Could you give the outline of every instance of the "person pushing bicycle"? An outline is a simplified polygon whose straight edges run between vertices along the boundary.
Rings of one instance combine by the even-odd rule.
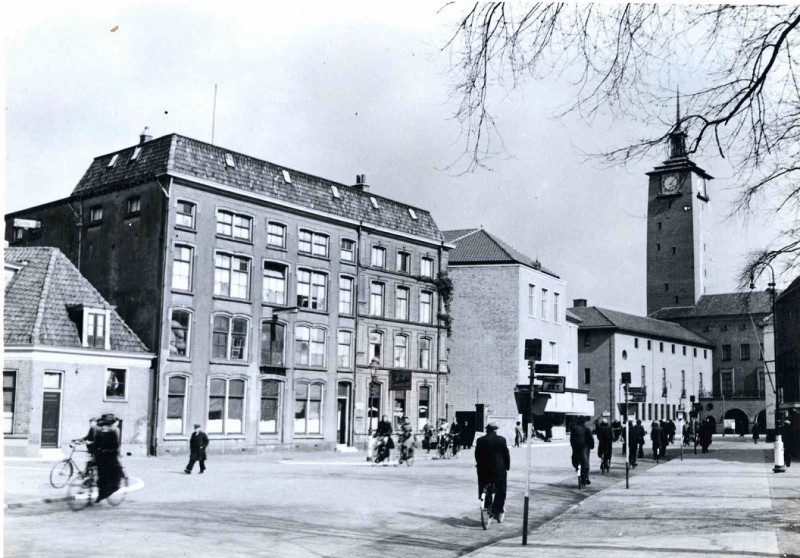
[[[95,435],[94,446],[96,463],[98,475],[98,494],[97,503],[119,490],[123,474],[119,459],[119,453],[120,445],[119,432],[114,426],[118,419],[112,414],[104,414],[97,422],[98,430]]]

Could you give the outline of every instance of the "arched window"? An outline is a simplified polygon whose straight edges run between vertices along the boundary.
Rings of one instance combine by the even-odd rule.
[[[261,326],[260,366],[275,367],[281,367],[285,366],[285,325],[271,320],[263,320]]]
[[[173,309],[171,313],[170,346],[170,356],[189,357],[191,353],[190,344],[191,326],[192,318],[191,312],[181,309]]]
[[[295,434],[304,435],[316,435],[321,434],[322,418],[322,405],[324,386],[322,383],[295,383]]]
[[[408,365],[407,355],[408,345],[408,337],[404,335],[396,335],[394,339],[394,366],[398,368],[406,368]]]
[[[284,382],[273,379],[265,379],[261,381],[261,398],[259,428],[259,434],[277,434],[279,430],[282,405],[282,395]]]
[[[244,361],[248,360],[248,342],[249,320],[244,317],[232,317],[225,315],[214,315],[212,322],[212,358],[217,359]]]
[[[166,435],[181,435],[186,433],[186,415],[187,401],[188,377],[184,376],[174,375],[167,378],[167,411],[165,429]]]
[[[431,370],[431,338],[424,337],[419,339],[419,368],[422,370]]]
[[[369,335],[369,360],[371,364],[374,361],[382,365],[382,356],[383,334],[378,331],[372,331]]]

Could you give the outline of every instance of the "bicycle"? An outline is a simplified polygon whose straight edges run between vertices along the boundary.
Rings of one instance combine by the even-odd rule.
[[[579,467],[577,474],[577,478],[578,486],[579,490],[582,490],[586,485],[584,481],[584,479],[581,473],[581,469]]]
[[[496,519],[494,515],[490,509],[486,507],[486,500],[488,495],[488,497],[491,502],[493,490],[493,486],[490,482],[482,488],[480,498],[481,523],[484,530],[487,530],[490,524],[492,519]]]
[[[54,464],[50,472],[50,483],[55,489],[63,488],[70,480],[76,471],[81,471],[81,469],[74,460],[73,456],[76,450],[76,445],[85,444],[84,440],[78,439],[72,441],[69,445],[71,449],[70,455],[66,458]],[[90,458],[83,471],[83,475],[87,474],[90,468],[94,467],[94,461]]]
[[[611,456],[609,455],[603,455],[605,456],[601,456],[602,460],[600,469],[602,474],[607,474],[610,470],[610,464]]]
[[[410,436],[408,439],[400,443],[400,456],[398,460],[398,465],[404,463],[408,466],[413,465],[414,459],[415,436]]]
[[[452,449],[452,445],[450,437],[446,435],[439,441],[438,446],[439,459],[448,459],[453,456]]]
[[[93,467],[85,472],[79,472],[70,482],[67,488],[67,502],[70,508],[74,511],[79,511],[91,505],[95,502],[98,495],[98,474],[97,467]],[[129,480],[121,466],[120,469],[121,476],[119,489],[105,499],[114,507],[119,506],[125,498],[129,485]]]

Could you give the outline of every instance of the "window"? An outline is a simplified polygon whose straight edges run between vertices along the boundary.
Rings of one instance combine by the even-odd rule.
[[[643,364],[641,367],[641,380],[640,384],[642,388],[646,386],[646,368]]]
[[[17,241],[22,240],[22,239],[24,235],[24,229],[20,227],[14,227],[13,230],[12,235],[12,240]]]
[[[141,153],[142,148],[140,146],[136,146],[138,147],[135,147],[130,159],[130,161],[133,161],[137,159]]]
[[[85,340],[85,346],[92,348],[106,348],[106,338],[107,334],[106,321],[106,317],[105,313],[86,312]]]
[[[408,337],[404,335],[396,335],[394,341],[394,366],[398,368],[406,368],[408,364],[407,357],[408,341]]]
[[[252,218],[248,216],[233,213],[228,211],[217,210],[217,221],[216,234],[222,236],[240,240],[250,241],[252,238]]]
[[[370,201],[374,209],[379,209],[379,207],[377,199],[375,197],[371,196],[370,199]]]
[[[286,284],[287,266],[272,262],[264,262],[263,267],[262,300],[266,303],[285,305],[287,299],[286,294]]]
[[[431,338],[424,337],[419,339],[419,368],[422,370],[431,370]]]
[[[240,299],[247,299],[249,288],[249,266],[250,262],[248,258],[240,256],[236,256],[224,253],[215,253],[214,295]]]
[[[548,289],[541,289],[541,320],[547,320],[548,318],[547,308],[548,302],[547,298],[548,298]]]
[[[126,215],[132,215],[139,214],[141,210],[141,197],[137,196],[133,197],[127,199],[126,206]]]
[[[166,434],[180,435],[185,433],[186,401],[188,378],[181,376],[172,376],[168,378],[166,427],[165,430]]]
[[[284,354],[285,342],[285,325],[271,320],[266,320],[261,323],[260,367],[283,367],[285,361]]]
[[[329,236],[306,230],[300,229],[298,237],[298,250],[299,252],[321,257],[328,257]]]
[[[584,384],[590,384],[591,382],[591,373],[590,368],[585,368],[584,371]]]
[[[356,244],[354,240],[348,239],[341,239],[340,244],[340,260],[347,262],[355,262],[355,248]]]
[[[703,373],[699,373],[699,391],[702,393],[704,390],[703,377]]]
[[[352,332],[344,330],[339,330],[337,336],[337,367],[341,369],[351,369],[352,337]]]
[[[659,351],[662,352],[664,351],[664,344],[663,342],[659,342]]]
[[[720,371],[720,382],[722,390],[724,396],[728,397],[732,395],[734,390],[734,371],[731,369],[724,369]]]
[[[676,248],[674,245],[671,249],[672,251],[672,255],[675,255],[676,253]]]
[[[14,428],[14,420],[16,388],[16,371],[4,371],[3,380],[4,416],[4,434],[13,434]]]
[[[433,276],[433,267],[434,261],[430,258],[423,257],[420,261],[420,276],[432,278]]]
[[[669,290],[669,283],[664,283],[665,292],[668,292]]]
[[[661,230],[662,228],[662,222],[658,222],[657,225],[658,230]]]
[[[427,291],[422,291],[420,294],[420,322],[425,323],[431,323],[432,319],[432,293]]]
[[[418,426],[417,430],[420,431],[429,423],[430,417],[429,411],[430,409],[430,395],[431,389],[428,385],[419,386],[418,407]]]
[[[740,347],[740,359],[743,360],[750,360],[751,356],[750,351],[750,344],[741,344]]]
[[[89,208],[89,216],[90,224],[96,224],[101,222],[103,218],[103,210],[102,206],[97,206]]]
[[[327,293],[327,277],[324,273],[300,269],[297,274],[298,279],[297,294],[297,305],[302,308],[308,308],[314,310],[324,311],[327,307],[326,303]]]
[[[247,360],[247,348],[248,322],[247,318],[231,318],[227,316],[219,315],[214,315],[213,320],[212,347],[212,358],[216,359],[233,360],[238,360],[242,361]]]
[[[697,349],[695,346],[693,349],[693,357],[697,358]]]
[[[190,202],[180,200],[177,202],[176,223],[177,226],[193,229],[195,228],[195,219],[196,205]]]
[[[373,331],[369,335],[369,355],[370,363],[375,362],[382,364],[382,353],[383,335],[381,332]]]
[[[703,358],[706,359],[707,359],[707,351],[705,348],[703,351]]]
[[[650,350],[651,350],[651,345],[652,347],[651,340],[647,340],[647,349]]]
[[[765,374],[763,368],[755,368],[755,374],[756,378],[759,397],[763,397],[765,390]]]
[[[638,348],[639,346],[639,340],[638,338],[634,338],[634,348]]]
[[[331,189],[333,197],[336,199],[340,199],[341,197],[340,192],[337,186],[335,185],[331,185]]]
[[[107,166],[107,168],[111,168],[114,167],[118,159],[119,155],[120,154],[114,154],[110,160]]]
[[[269,379],[261,380],[261,399],[259,429],[259,434],[277,434],[281,407],[280,402],[281,402],[282,382],[277,380]]]
[[[583,334],[584,343],[582,344],[586,347],[590,346],[591,342],[590,337],[590,333],[591,332],[587,331]]]
[[[417,220],[418,218],[416,213],[413,208],[408,208],[409,215],[410,215],[412,219]]]
[[[209,400],[207,430],[209,434],[243,434],[245,380],[212,378],[209,384]]]
[[[371,252],[371,265],[374,267],[385,268],[385,257],[386,253],[385,249],[381,247],[373,246]]]
[[[660,243],[656,243],[656,247],[657,251],[660,251],[661,247],[661,244]]]
[[[280,248],[286,248],[286,227],[280,223],[268,222],[267,227],[267,242],[268,246]]]
[[[722,352],[722,356],[721,360],[724,361],[730,361],[731,359],[731,345],[727,344],[723,344],[721,347]]]
[[[671,353],[674,354],[675,354],[676,350],[676,348],[675,344],[672,344],[671,347]]]
[[[371,382],[370,381],[368,395],[368,424],[369,432],[374,431],[377,427],[378,421],[382,411],[381,402],[381,383]]]
[[[383,316],[383,308],[384,286],[382,283],[372,282],[370,288],[370,308],[369,306],[370,315],[375,316]]]
[[[528,288],[528,315],[531,317],[535,317],[535,285],[529,283]]]
[[[339,278],[339,313],[345,315],[353,315],[353,297],[354,281],[351,277],[341,276]]]
[[[105,400],[125,400],[127,395],[126,390],[126,370],[122,369],[106,369],[106,381]]]
[[[192,275],[193,253],[193,248],[186,245],[174,245],[173,254],[172,288],[185,291],[190,291],[192,286]]]
[[[686,346],[682,346],[682,355],[685,356],[686,356],[687,352],[687,348]]]
[[[282,176],[284,180],[287,184],[291,184],[292,183],[291,176],[289,172],[289,171],[284,169],[283,171],[282,169]]]
[[[662,367],[662,393],[666,394],[667,386],[666,373],[666,369]]]
[[[187,357],[190,355],[190,339],[191,313],[184,310],[172,310],[171,315],[170,352],[170,356]]]
[[[560,294],[553,292],[553,314],[552,318],[553,322],[558,323],[559,321],[559,300]]]
[[[325,349],[326,341],[325,330],[320,328],[314,328],[303,325],[297,325],[295,331],[295,364],[304,366],[325,367]]]
[[[233,155],[230,153],[225,153],[224,157],[225,159],[225,163],[226,167],[235,167],[235,161]]]
[[[322,414],[322,402],[323,384],[316,384],[299,383],[295,385],[295,424],[294,433],[310,435],[317,434],[321,434]]]
[[[409,320],[409,289],[404,287],[397,287],[396,290],[395,319],[404,320]]]
[[[396,269],[401,272],[408,273],[410,272],[410,254],[403,252],[397,252],[396,263]]]
[[[550,351],[551,355],[550,356],[551,362],[556,363],[557,363],[558,360],[557,345],[554,341],[549,343],[550,347]]]

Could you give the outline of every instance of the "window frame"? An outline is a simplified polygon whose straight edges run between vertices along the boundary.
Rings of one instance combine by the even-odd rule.
[[[183,372],[177,372],[166,375],[166,387],[165,391],[167,395],[167,403],[165,413],[164,433],[165,437],[187,436],[187,424],[188,408],[191,380],[191,376]],[[181,426],[179,432],[170,432],[169,422],[170,420],[170,404],[169,406],[170,397],[178,397],[170,392],[170,380],[173,378],[179,378],[184,380],[184,389],[182,397],[183,401],[181,411]]]
[[[323,435],[324,421],[325,417],[324,412],[324,407],[326,386],[326,382],[315,380],[308,381],[304,380],[300,380],[295,382],[293,393],[293,402],[295,406],[295,414],[293,426],[293,432],[295,437],[306,438],[321,438]],[[319,431],[309,432],[309,427],[312,398],[312,386],[320,386],[319,407],[319,417],[318,421],[319,427]],[[297,403],[298,399],[297,388],[300,386],[305,386],[306,396],[304,410],[304,415],[305,429],[300,433],[297,428]]]
[[[97,225],[102,223],[104,215],[103,206],[101,205],[96,205],[89,208],[89,225]]]
[[[296,296],[297,306],[308,311],[327,312],[329,300],[328,292],[329,286],[329,272],[303,267],[298,267],[296,274]],[[313,296],[320,284],[314,281],[320,277],[324,280],[323,287],[323,298]],[[308,274],[308,282],[301,281],[302,274]],[[307,294],[303,293],[306,289],[300,287],[307,284]],[[301,297],[305,298],[305,304],[302,304]]]
[[[410,321],[410,288],[402,285],[397,285],[395,289],[395,307],[394,318],[399,320]],[[400,303],[405,300],[404,311],[401,313],[402,308]],[[401,292],[405,293],[405,299],[400,297]]]
[[[339,329],[337,332],[337,349],[336,362],[338,370],[352,370],[353,354],[352,348],[353,346],[353,338],[354,334],[352,330],[346,329]],[[342,364],[342,357],[341,348],[347,346],[347,354],[346,356],[347,360],[346,364]],[[342,343],[341,334],[345,334],[349,336],[348,340],[346,344]]]
[[[298,253],[301,254],[317,258],[330,259],[330,235],[324,233],[320,233],[306,228],[298,228]],[[304,234],[311,235],[307,243],[309,247],[307,251],[301,247],[306,243],[303,239]],[[324,246],[324,253],[317,253],[317,246]],[[317,240],[324,239],[324,243],[320,244]]]
[[[371,248],[370,263],[371,267],[382,269],[386,269],[386,248],[382,246],[374,245]]]
[[[729,344],[723,344],[720,346],[721,352],[721,356],[720,360],[724,362],[732,361],[732,346]]]
[[[171,290],[175,290],[188,293],[193,291],[193,278],[195,246],[184,242],[174,242],[173,246],[171,263],[172,267],[171,280]],[[188,267],[187,288],[175,285],[176,277],[176,263],[184,264]],[[185,248],[188,252],[188,259],[178,259],[177,251]]]
[[[553,311],[552,322],[558,324],[556,323],[560,323],[559,317],[560,307],[559,309],[560,293],[553,291]]]
[[[259,367],[264,368],[287,368],[287,355],[286,351],[287,345],[287,331],[288,325],[286,322],[269,319],[262,319],[260,323],[259,336]],[[274,353],[272,343],[272,333],[279,325],[282,329],[282,339],[280,357],[280,364],[274,364]],[[267,352],[270,356],[269,363],[265,362],[264,357],[265,353],[264,348],[264,329],[265,325],[270,325],[270,336],[269,351]]]
[[[393,344],[393,368],[404,369],[408,368],[409,361],[408,357],[409,353],[409,336],[405,334],[395,334]],[[398,349],[401,349],[400,354],[402,357],[402,362],[398,364]],[[397,342],[402,339],[404,344],[400,345]]]
[[[236,376],[224,376],[213,374],[208,377],[206,393],[206,432],[211,437],[242,437],[246,436],[247,415],[248,383],[247,378]],[[211,386],[213,381],[224,381],[225,389],[223,398],[222,425],[222,432],[217,432],[212,430],[210,414],[211,410]],[[230,387],[232,382],[243,382],[242,396],[233,396],[237,399],[241,398],[242,404],[241,416],[240,420],[241,428],[238,432],[230,431],[228,427],[228,423],[230,419],[230,401],[232,397],[230,394]]]
[[[381,281],[370,281],[369,302],[369,316],[376,317],[384,317],[385,313],[385,292],[386,284]],[[379,287],[379,292],[375,292],[375,287]]]
[[[198,204],[192,201],[183,199],[178,199],[176,202],[176,211],[175,226],[184,229],[194,231],[196,230],[196,221]],[[191,208],[191,212],[188,214],[182,212],[182,204]],[[190,224],[188,225],[178,221],[184,219],[185,219],[187,215],[190,217]]]
[[[14,369],[4,369],[3,373],[4,413],[4,435],[13,435],[15,431],[16,406],[17,400],[16,394],[18,385],[18,370]],[[10,411],[5,410],[5,393],[11,393]],[[11,387],[6,387],[5,378],[8,376],[13,379]],[[9,427],[5,426],[10,423]]]
[[[83,308],[81,345],[85,348],[94,349],[110,350],[110,333],[111,311],[108,309],[104,309],[88,307]],[[103,335],[102,346],[99,346],[95,343],[89,344],[89,329],[93,318],[103,316]],[[97,328],[93,328],[95,333],[93,337],[97,340]]]
[[[536,316],[536,288],[535,284],[528,283],[528,317],[535,318]]]
[[[548,314],[547,310],[549,301],[548,300],[548,289],[542,288],[541,291],[541,314],[540,319],[544,321],[549,321]]]
[[[747,360],[751,360],[752,353],[750,347],[751,347],[750,343],[740,343],[740,360],[744,361]]]
[[[126,198],[126,217],[130,217],[137,216],[141,214],[141,205],[142,199],[140,195],[137,195]]]
[[[294,364],[295,368],[301,368],[324,369],[327,365],[327,328],[317,325],[304,322],[295,324],[294,333],[294,343],[293,347],[294,353]],[[322,355],[322,364],[313,364],[312,355],[317,354],[311,351],[314,344],[319,345],[319,341],[314,341],[314,332],[321,332],[322,336],[322,349],[320,354]],[[301,329],[308,330],[308,338],[304,340],[300,334]],[[300,352],[299,349],[303,342],[307,343],[307,347],[305,351]],[[304,363],[303,354],[307,357]]]
[[[357,242],[350,238],[340,238],[340,261],[348,263],[355,263],[356,261]],[[351,247],[349,250],[345,249],[345,243],[351,243]],[[345,257],[346,254],[350,254],[349,258]]]
[[[210,317],[211,343],[211,358],[212,362],[218,362],[246,364],[250,362],[251,330],[251,317],[244,315],[218,311],[212,313]],[[217,356],[214,351],[216,347],[215,336],[220,330],[215,329],[215,318],[224,318],[228,320],[224,357]],[[245,321],[244,342],[242,349],[243,358],[234,359],[232,356],[234,345],[234,322],[238,320]]]
[[[420,276],[430,278],[434,278],[434,259],[423,255],[420,259]],[[425,269],[428,265],[429,263],[430,272],[428,273],[425,272]]]
[[[398,250],[396,253],[396,270],[398,273],[411,274],[411,253],[404,250]]]
[[[214,257],[213,296],[234,300],[246,301],[250,300],[252,261],[252,256],[224,250],[214,250]],[[244,296],[233,296],[234,286],[239,287],[242,285],[234,285],[234,277],[245,274]],[[218,281],[218,270],[222,270],[228,272],[228,279],[227,283]],[[230,260],[227,268],[218,265],[218,257],[225,257]],[[235,265],[236,261],[246,263],[247,267],[246,271],[236,270]],[[227,285],[227,292],[218,292],[219,285]]]
[[[267,220],[267,235],[266,244],[268,248],[286,250],[288,240],[287,236],[288,227],[283,223],[272,220]],[[276,235],[271,232],[271,226],[281,230],[281,235]],[[275,243],[270,241],[271,238],[280,238],[280,244]]]
[[[338,311],[339,315],[350,316],[354,315],[355,278],[348,275],[339,275],[338,288]],[[342,282],[344,281],[349,283],[349,289],[342,289]],[[343,293],[346,293],[349,292],[349,301],[345,301],[345,297],[343,297]],[[343,303],[346,302],[347,308],[343,308]]]
[[[105,386],[103,398],[103,402],[127,402],[129,394],[129,369],[125,367],[109,366],[105,368],[104,380],[104,386]],[[122,395],[109,395],[108,390],[111,378],[108,374],[111,372],[122,372]]]
[[[383,349],[385,336],[383,331],[374,329],[368,332],[368,357],[370,365],[373,360],[377,360],[378,366],[383,364],[384,353]],[[373,335],[377,336],[379,343],[375,344],[372,338]],[[377,345],[378,349],[378,353],[377,355],[374,349]]]
[[[428,290],[420,290],[419,315],[419,323],[429,324],[433,323],[434,313],[434,299],[433,292]],[[423,311],[424,305],[424,300],[427,295],[428,299],[428,303],[427,304],[429,317],[426,321]]]
[[[287,382],[285,378],[261,377],[259,380],[259,406],[258,435],[268,437],[275,437],[280,435],[282,431],[282,420],[285,390]],[[273,400],[273,397],[265,397],[264,392],[264,387],[267,382],[274,382],[278,387],[278,393],[276,399],[275,412],[275,432],[262,430],[263,417],[263,406],[265,400]]]
[[[418,365],[420,370],[432,370],[433,356],[432,345],[433,347],[433,339],[428,336],[421,336],[418,341]],[[423,355],[427,350],[427,365],[423,360]],[[423,348],[425,343],[427,343],[427,349]]]
[[[239,242],[252,243],[254,230],[254,217],[248,214],[239,212],[225,208],[216,208],[215,235],[218,237]],[[230,215],[230,223],[225,223],[220,221],[220,215]],[[237,225],[237,220],[246,220],[248,224],[247,228]],[[224,227],[230,226],[230,234],[220,230],[220,224]],[[247,236],[242,236],[236,231],[247,230]]]
[[[192,309],[184,307],[172,307],[170,310],[170,328],[169,333],[170,337],[169,348],[170,346],[168,358],[175,359],[182,359],[191,360],[191,345],[193,329],[194,313]],[[188,324],[185,329],[186,333],[185,340],[185,354],[182,355],[172,352],[173,342],[173,328],[174,314],[178,313],[186,314],[188,317]]]
[[[264,259],[262,262],[262,293],[261,302],[264,304],[270,304],[284,306],[288,305],[289,293],[289,283],[290,267],[288,263],[276,260]],[[278,268],[282,269],[283,292],[283,296],[281,301],[268,300],[268,293],[277,293],[278,291],[271,291],[267,289],[268,285],[270,281],[276,281],[277,277],[271,276],[267,277],[268,265],[272,268],[268,271],[278,272]]]

